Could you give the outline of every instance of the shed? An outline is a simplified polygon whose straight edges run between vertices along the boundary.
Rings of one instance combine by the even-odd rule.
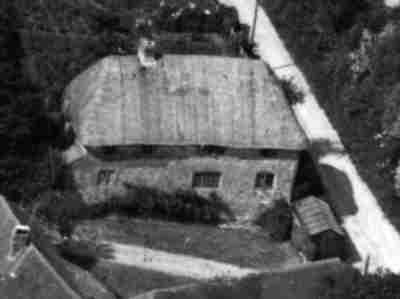
[[[294,202],[294,208],[297,215],[300,221],[304,226],[310,235],[316,235],[325,231],[331,230],[341,235],[343,234],[343,231],[337,222],[333,213],[329,205],[324,201],[314,196],[310,196],[303,199]]]
[[[346,256],[346,244],[343,230],[337,222],[335,217],[328,203],[314,196],[310,196],[303,199],[298,200],[293,203],[296,219],[309,235],[316,248],[316,251],[312,258],[321,259],[336,257],[345,258]]]

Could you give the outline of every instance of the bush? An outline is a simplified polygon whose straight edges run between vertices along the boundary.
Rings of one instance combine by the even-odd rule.
[[[304,99],[304,95],[302,91],[296,86],[292,79],[280,79],[279,82],[284,94],[290,105],[294,105],[297,104],[302,103]]]
[[[112,258],[113,250],[109,245],[105,244],[96,244],[88,241],[84,241],[70,240],[70,239],[58,244],[57,248],[61,256],[73,263],[85,269],[89,270],[94,267],[97,262],[101,259],[108,259]]]
[[[232,220],[234,216],[230,209],[216,193],[212,193],[207,197],[202,196],[191,190],[177,190],[171,193],[166,192],[150,187],[128,185],[128,193],[124,196],[112,198],[107,204],[107,212],[114,212],[124,214],[131,216],[154,217],[170,220],[175,220],[185,222],[197,222],[209,224],[214,224]]]
[[[40,201],[37,212],[40,216],[45,218],[49,222],[57,225],[61,234],[69,237],[71,233],[72,233],[75,221],[89,218],[92,212],[90,207],[83,201],[79,193],[70,190],[66,191],[56,191],[52,190],[41,194]]]
[[[137,217],[152,217],[169,220],[174,220],[184,222],[195,222],[209,224],[215,224],[227,221],[232,221],[235,217],[230,209],[216,193],[212,193],[207,197],[201,196],[193,191],[180,190],[170,193],[153,188],[142,186],[137,186],[127,185],[128,190],[126,195],[113,197],[107,201],[94,204],[88,204],[84,202],[79,193],[71,191],[50,191],[42,195],[41,203],[38,209],[38,213],[50,222],[58,225],[61,233],[68,236],[71,234],[75,222],[79,220],[101,218],[111,214],[116,214]]]
[[[264,228],[269,232],[273,240],[280,241],[285,241],[290,239],[293,225],[293,218],[291,209],[289,205],[285,199],[280,199],[274,202],[273,202],[271,207],[261,214],[261,216],[256,220],[256,224]]]

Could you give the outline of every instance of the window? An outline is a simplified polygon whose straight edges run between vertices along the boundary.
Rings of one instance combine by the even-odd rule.
[[[195,188],[218,188],[221,174],[218,172],[196,172],[198,173],[194,173],[193,177],[192,186]]]
[[[102,169],[98,172],[97,179],[97,185],[106,184],[106,185],[110,183],[111,181],[111,177],[114,173],[115,171],[111,169]]]
[[[261,173],[257,173],[255,183],[255,188],[264,189],[271,189],[273,188],[274,180],[274,174],[269,172],[259,172]]]

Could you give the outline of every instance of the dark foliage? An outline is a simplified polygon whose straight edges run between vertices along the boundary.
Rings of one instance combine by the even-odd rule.
[[[234,220],[234,216],[232,212],[217,194],[211,193],[208,198],[201,196],[192,191],[180,190],[170,193],[147,187],[141,186],[133,186],[129,185],[126,196],[114,197],[107,201],[94,204],[88,204],[83,201],[78,193],[70,191],[58,192],[52,191],[42,196],[42,201],[38,209],[38,213],[48,221],[57,224],[62,235],[70,236],[73,230],[75,223],[80,220],[102,218],[111,214],[121,215],[131,217],[152,217],[183,222],[212,224],[216,224],[221,222]]]
[[[302,92],[295,84],[292,80],[293,79],[289,79],[285,80],[280,80],[279,82],[285,96],[290,105],[296,105],[294,104],[302,103],[304,98],[304,94]]]
[[[57,248],[60,255],[67,260],[87,270],[93,268],[100,259],[108,259],[112,258],[113,252],[112,248],[107,244],[97,244],[87,241],[68,239],[57,245]]]
[[[373,299],[390,299],[399,298],[400,290],[400,276],[395,274],[381,272],[383,273],[363,275],[358,272],[353,274],[353,278],[350,283],[343,278],[334,283],[331,283],[330,287],[325,291],[323,295],[318,298],[325,299],[366,299],[364,298]]]
[[[281,199],[274,202],[272,206],[265,211],[256,221],[256,224],[266,229],[270,234],[272,238],[277,241],[288,241],[291,237],[291,233],[293,225],[293,218],[291,209],[289,205],[285,199]]]
[[[114,197],[100,209],[100,215],[104,210],[107,212],[115,212],[132,216],[153,217],[170,220],[174,220],[184,222],[197,222],[209,224],[216,224],[225,221],[233,220],[233,214],[227,206],[217,194],[211,193],[208,198],[199,195],[193,191],[181,190],[171,193],[164,192],[156,189],[143,186],[134,186],[128,185],[128,195],[121,197]]]
[[[24,51],[22,47],[20,37],[17,31],[17,27],[21,22],[14,2],[6,1],[0,8],[0,48],[0,66],[2,77],[0,84],[0,139],[2,146],[0,153],[0,193],[6,196],[11,200],[18,200],[29,201],[35,198],[39,192],[49,187],[48,170],[44,157],[47,152],[45,142],[35,133],[35,127],[38,121],[38,116],[44,108],[41,101],[38,89],[30,84],[22,70],[21,62],[24,56]]]

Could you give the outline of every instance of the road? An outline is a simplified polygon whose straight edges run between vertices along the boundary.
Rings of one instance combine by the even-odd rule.
[[[324,111],[319,105],[315,96],[312,92],[303,74],[295,64],[293,60],[264,10],[260,7],[258,14],[255,36],[255,40],[258,45],[261,58],[272,68],[278,78],[292,79],[305,95],[304,102],[294,106],[294,113],[310,141],[322,139],[327,140],[334,150],[330,150],[329,147],[322,147],[318,149],[319,157],[314,157],[325,184],[329,192],[334,195],[335,200],[343,202],[348,201],[353,201],[356,208],[355,212],[351,214],[340,214],[343,226],[353,243],[362,261],[354,266],[362,267],[369,260],[369,271],[374,272],[379,268],[384,268],[393,272],[400,273],[400,236],[384,214],[375,197],[367,185],[362,179],[358,173],[348,154],[344,152],[344,148],[339,136],[331,124]],[[251,26],[253,21],[255,0],[218,0],[223,4],[236,7],[240,18],[241,22]],[[336,170],[347,178],[352,192],[345,192],[339,188],[345,188],[338,183],[337,178],[326,172],[326,165]],[[349,195],[346,197],[342,197],[344,193]]]

